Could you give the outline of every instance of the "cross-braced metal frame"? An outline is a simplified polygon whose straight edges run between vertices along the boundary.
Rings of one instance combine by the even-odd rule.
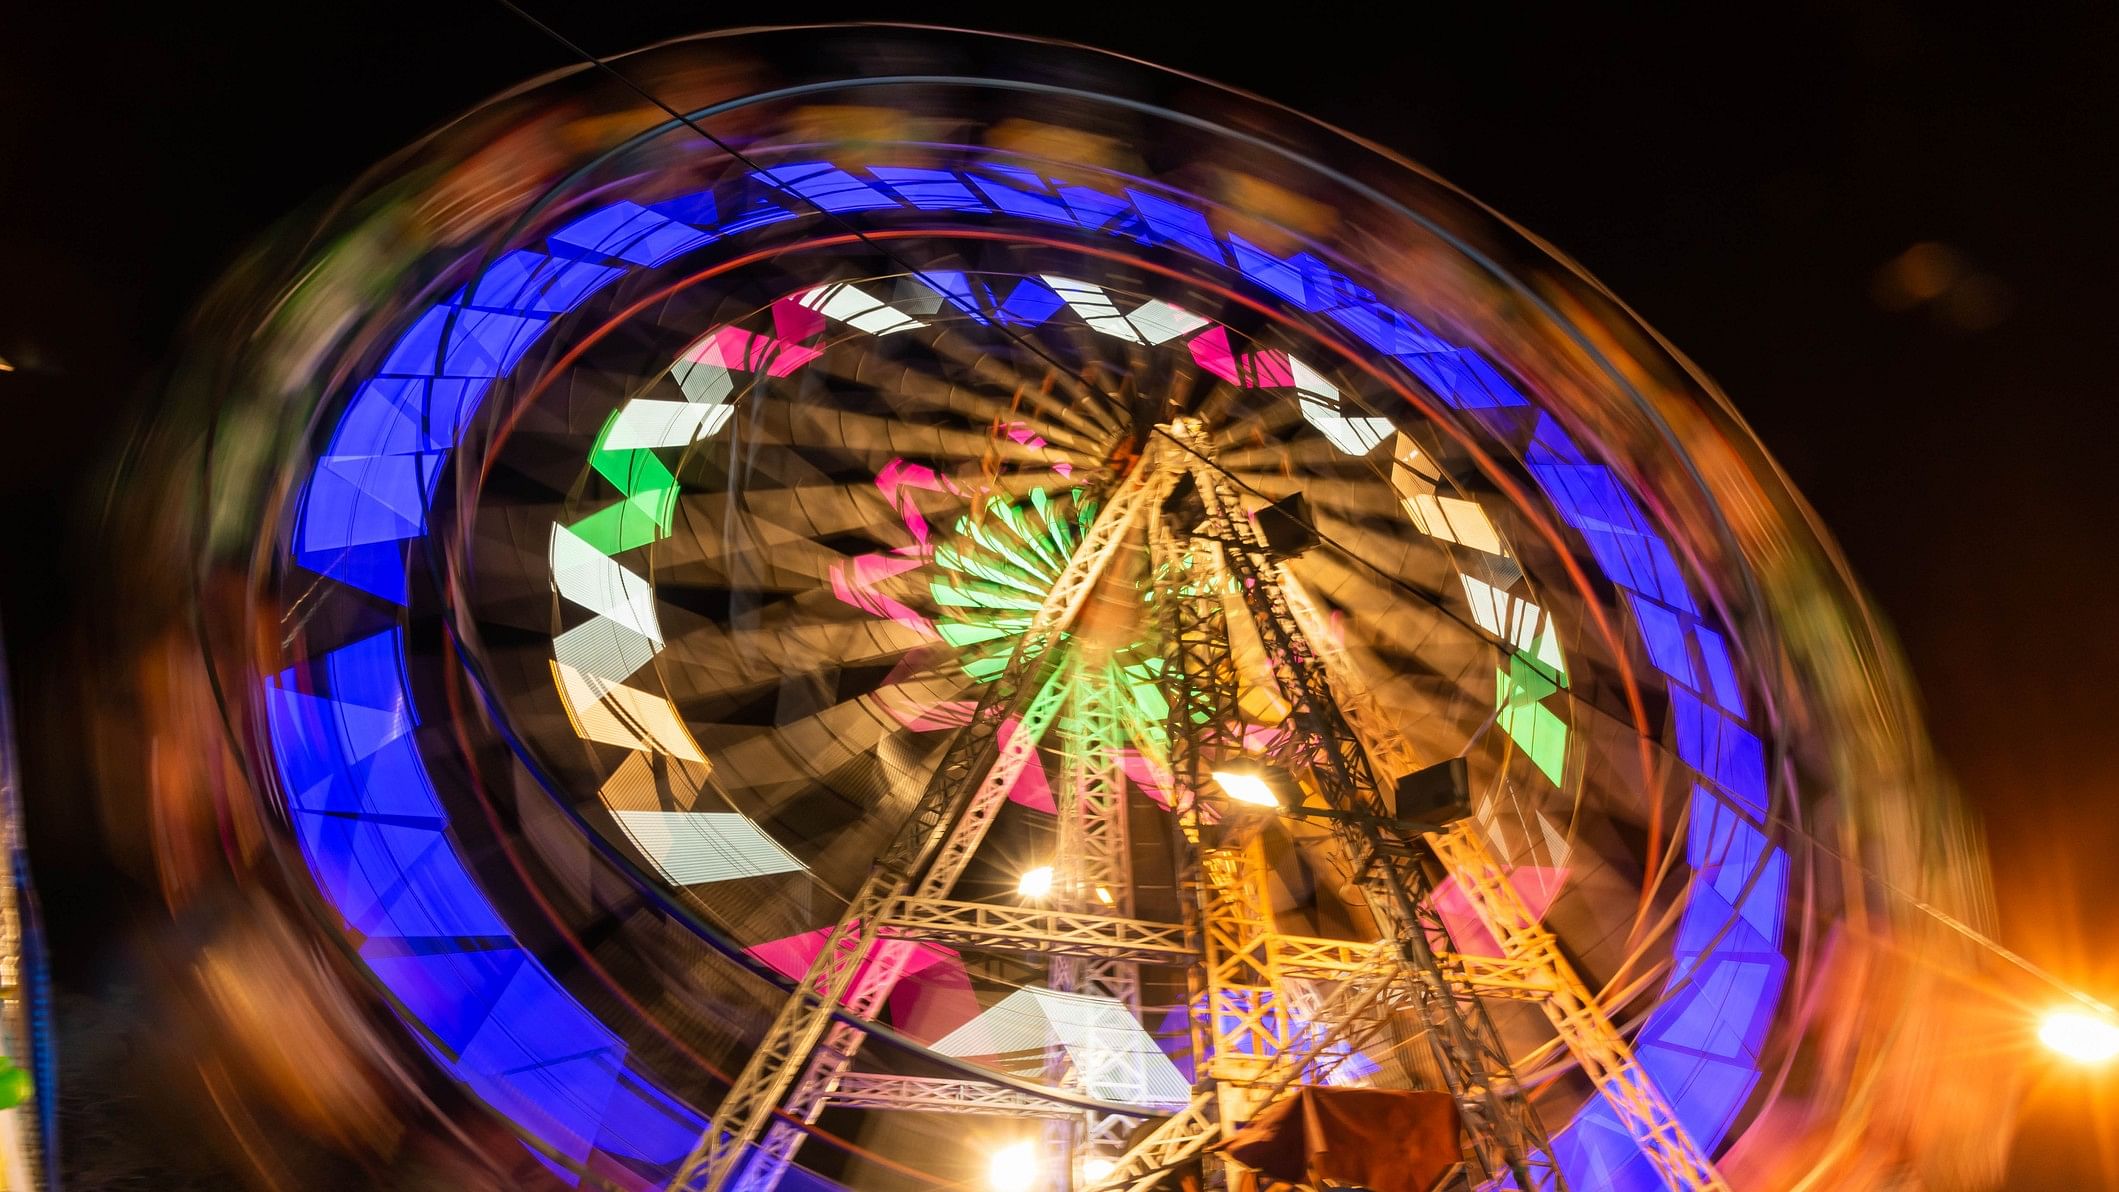
[[[1130,917],[1135,905],[1127,806],[1128,780],[1120,760],[1127,741],[1109,658],[1093,648],[1077,651],[1075,681],[1066,711],[1060,784],[1055,800],[1059,828],[1052,900],[1063,910],[1081,913],[1103,906]],[[1053,955],[1048,982],[1054,990],[1111,998],[1137,1020],[1142,1006],[1138,962],[1125,956],[1087,954],[1070,950]],[[1049,1063],[1057,1075],[1099,1099],[1136,1104],[1148,1101],[1151,1091],[1141,1055],[1122,1049],[1099,1049],[1097,1054],[1077,1058],[1055,1046]],[[1086,1110],[1077,1120],[1049,1127],[1049,1140],[1076,1180],[1096,1161],[1115,1162],[1137,1118]]]
[[[1432,1051],[1432,1078],[1455,1098],[1466,1133],[1466,1178],[1511,1177],[1519,1187],[1565,1187],[1480,998],[1533,1000],[1670,1186],[1685,1189],[1727,1188],[1468,820],[1425,835],[1390,818],[1389,783],[1420,765],[1325,629],[1323,612],[1275,556],[1193,427],[1181,423],[1158,435],[1118,484],[1010,657],[946,752],[911,818],[858,891],[670,1187],[772,1190],[815,1117],[828,1105],[1041,1119],[1073,1187],[1148,1192],[1293,1088],[1333,1080],[1344,1062],[1395,1025],[1411,1025]],[[863,1031],[833,1018],[835,1006],[872,1019],[904,971],[917,942],[1049,958],[1052,989],[1113,999],[1138,1017],[1141,964],[1183,966],[1189,977],[1198,1086],[1185,1108],[1129,1142],[1136,1115],[1078,1110],[995,1084],[852,1071]],[[1257,825],[1212,796],[1215,766],[1259,752],[1241,707],[1242,684],[1228,632],[1234,615],[1256,628],[1288,717],[1264,749],[1300,783],[1286,814],[1321,813],[1383,939],[1364,943],[1282,933],[1273,919]],[[1144,541],[1149,549],[1151,618],[1160,641],[1169,774],[1182,925],[1136,919],[1127,778],[1118,760],[1139,711],[1121,698],[1111,659],[1069,635],[1117,552]],[[1058,846],[1047,906],[1015,908],[948,898],[1023,769],[1055,726],[1059,733]],[[1048,1078],[1097,1100],[1139,1104],[1147,1096],[1137,1057],[1084,1058],[1052,1052]],[[1425,859],[1454,881],[1502,954],[1482,957],[1449,947]]]
[[[968,723],[949,744],[940,766],[906,822],[863,882],[756,1050],[732,1084],[703,1136],[677,1170],[670,1187],[722,1192],[747,1168],[746,1188],[775,1185],[801,1136],[776,1129],[787,1140],[762,1149],[758,1162],[748,1160],[800,1075],[819,1104],[859,1043],[851,1029],[832,1030],[835,1010],[847,999],[865,963],[874,972],[851,1009],[869,1018],[904,972],[915,945],[878,939],[878,923],[886,910],[909,889],[938,898],[955,883],[1043,732],[1031,720],[1047,693],[1065,658],[1060,644],[1106,568],[1149,504],[1160,451],[1151,449],[1115,489],[1036,613],[1000,675],[987,686]],[[999,729],[1017,711],[1024,721],[1003,744]]]
[[[1187,451],[1188,494],[1162,511],[1171,540],[1200,553],[1187,556],[1189,580],[1203,606],[1188,637],[1180,620],[1178,672],[1206,675],[1218,693],[1214,705],[1181,707],[1170,721],[1172,769],[1190,782],[1195,827],[1202,772],[1217,762],[1240,759],[1241,723],[1223,680],[1235,670],[1221,597],[1232,592],[1262,634],[1275,683],[1289,706],[1288,724],[1274,749],[1276,760],[1310,775],[1310,789],[1336,817],[1330,821],[1353,877],[1388,944],[1379,954],[1400,970],[1411,995],[1404,1000],[1423,1026],[1468,1132],[1474,1161],[1490,1176],[1510,1174],[1522,1188],[1558,1183],[1537,1119],[1525,1102],[1474,992],[1443,967],[1431,942],[1448,930],[1431,909],[1431,890],[1415,859],[1416,840],[1390,827],[1389,808],[1367,749],[1339,710],[1324,669],[1281,591],[1279,567],[1227,481],[1209,462],[1196,427],[1180,425],[1169,434]],[[1253,1115],[1325,1054],[1315,1041],[1341,1024],[1298,1031],[1267,938],[1273,926],[1252,886],[1261,867],[1239,847],[1208,845],[1204,838],[1196,888],[1205,940],[1208,1071],[1216,1078],[1216,1113],[1198,1115],[1200,1131],[1211,1135]],[[1140,1165],[1128,1162],[1106,1181],[1112,1186],[1152,1186],[1126,1182]],[[1291,1073],[1285,1057],[1311,1052]],[[1545,1180],[1533,1182],[1532,1165],[1542,1167]]]

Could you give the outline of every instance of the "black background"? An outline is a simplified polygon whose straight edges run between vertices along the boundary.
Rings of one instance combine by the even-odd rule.
[[[2111,7],[1843,5],[1615,12],[1486,6],[1249,5],[909,6],[740,12],[707,4],[546,3],[535,11],[599,53],[718,25],[868,16],[953,23],[1084,40],[1255,90],[1409,153],[1574,255],[1719,380],[1833,529],[1903,640],[1930,708],[1932,734],[1990,833],[2004,939],[2108,999],[2119,997],[2119,782],[2110,684],[2119,670],[2113,356],[2119,255],[2119,17]],[[487,94],[570,59],[500,7],[472,0],[430,3],[115,6],[14,4],[0,28],[0,356],[29,367],[0,375],[0,593],[20,704],[55,689],[53,636],[83,599],[79,562],[100,499],[82,480],[135,403],[150,402],[191,303],[240,248],[282,214],[334,192],[367,165]],[[77,1005],[123,984],[129,917],[143,901],[103,853],[81,766],[58,733],[23,740],[32,850],[60,951],[59,985]],[[2047,1073],[2024,1114],[2010,1189],[2119,1187],[2098,1121],[2119,1080]],[[1920,242],[1946,244],[1979,279],[1970,315],[1944,301],[1899,311],[1878,298],[1879,271]]]

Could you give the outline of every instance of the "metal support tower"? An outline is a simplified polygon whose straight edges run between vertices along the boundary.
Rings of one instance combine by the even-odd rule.
[[[1467,821],[1423,840],[1502,948],[1502,958],[1439,956],[1446,978],[1490,996],[1518,996],[1537,1001],[1558,1035],[1671,1188],[1723,1192],[1728,1188],[1702,1150],[1693,1141],[1618,1029],[1514,888],[1507,873]],[[1269,559],[1227,485],[1202,463],[1194,468],[1211,513],[1218,499],[1239,539],[1249,537],[1251,550],[1233,544],[1223,558],[1251,565],[1252,575],[1236,572],[1238,585],[1272,648],[1276,673],[1291,696],[1303,692],[1296,705],[1329,711],[1322,728],[1335,716],[1356,750],[1341,749],[1337,771],[1358,775],[1357,758],[1365,753],[1377,780],[1410,774],[1419,764],[1372,697],[1351,659],[1331,642],[1322,613],[1284,565]],[[1460,998],[1480,1019],[1470,1025],[1485,1025],[1475,1003]],[[1384,848],[1400,849],[1404,842],[1385,840]]]
[[[1463,821],[1443,832],[1426,834],[1425,842],[1502,950],[1506,974],[1492,970],[1493,958],[1460,957],[1457,962],[1489,970],[1486,978],[1473,978],[1487,996],[1496,996],[1496,979],[1512,984],[1539,1003],[1560,1040],[1609,1104],[1669,1187],[1690,1192],[1726,1192],[1727,1185],[1683,1126],[1616,1026],[1516,890],[1505,867],[1491,854],[1473,822]],[[1299,627],[1314,648],[1336,704],[1384,778],[1412,773],[1420,764],[1375,701],[1352,659],[1324,631],[1326,620],[1302,584],[1276,563],[1280,589]]]
[[[1251,892],[1242,858],[1213,858],[1208,849],[1209,831],[1199,793],[1209,788],[1213,759],[1240,755],[1244,745],[1240,678],[1230,646],[1224,610],[1219,545],[1174,527],[1168,510],[1159,510],[1149,529],[1156,609],[1164,650],[1163,676],[1168,705],[1168,763],[1178,830],[1173,860],[1188,937],[1203,962],[1187,971],[1196,1092],[1188,1108],[1133,1145],[1102,1186],[1115,1187],[1190,1158],[1189,1141],[1196,1136],[1202,1148],[1233,1110],[1230,1065],[1241,1064],[1247,1050],[1221,1009],[1241,1009],[1246,973],[1240,963],[1252,938],[1274,926]],[[1276,1049],[1259,1051],[1261,1058],[1282,1054]],[[1263,1077],[1263,1067],[1240,1075]]]
[[[911,898],[889,903],[886,910],[897,911],[926,894],[926,901],[938,901],[934,894],[951,888],[1035,751],[1036,742],[1055,718],[1066,690],[1062,674],[1052,674],[1019,718],[1018,730],[997,750],[991,768],[974,791],[970,803]],[[866,1036],[857,1026],[834,1020],[786,1097],[786,1117],[813,1124],[847,1074]],[[878,1016],[903,973],[912,953],[909,944],[884,940],[877,948],[879,962],[860,969],[844,999],[847,1011],[863,1020]],[[738,1192],[773,1192],[807,1133],[784,1118],[772,1120],[753,1158],[740,1168]],[[878,920],[876,935],[919,936],[917,931],[888,931],[891,915]],[[946,758],[938,779],[950,766]]]
[[[1388,807],[1367,748],[1339,710],[1324,669],[1281,591],[1278,567],[1232,489],[1205,459],[1197,431],[1181,426],[1174,433],[1196,448],[1187,466],[1196,497],[1198,524],[1169,527],[1209,561],[1177,601],[1201,601],[1202,610],[1189,617],[1179,612],[1174,683],[1186,684],[1195,673],[1215,684],[1215,707],[1194,706],[1190,694],[1172,710],[1172,769],[1197,792],[1210,759],[1235,757],[1228,749],[1231,725],[1240,725],[1219,679],[1234,679],[1225,625],[1215,626],[1220,592],[1232,587],[1259,629],[1295,731],[1281,748],[1287,761],[1306,770],[1326,808],[1345,816],[1331,821],[1353,875],[1411,988],[1410,1007],[1418,1013],[1467,1128],[1476,1159],[1489,1176],[1512,1175],[1520,1187],[1540,1186],[1530,1170],[1537,1163],[1548,1181],[1557,1182],[1539,1124],[1524,1100],[1472,989],[1443,966],[1430,941],[1447,930],[1429,908],[1431,891],[1415,860],[1415,842],[1387,828]],[[1214,919],[1224,908],[1214,871],[1244,869],[1208,854],[1201,914],[1209,940],[1223,933],[1240,958],[1249,942],[1238,932],[1219,933]],[[1268,1046],[1259,1016],[1244,1030],[1251,1039],[1223,1038],[1221,1012],[1210,1002],[1210,1047],[1219,1065],[1222,1051]],[[1301,1067],[1244,1104],[1246,1118],[1284,1091]],[[1234,1121],[1237,1097],[1218,1095],[1225,1118],[1199,1127],[1215,1134]],[[1111,1181],[1117,1187],[1137,1164],[1127,1162]],[[1275,1054],[1282,1059],[1311,1047],[1282,1047]],[[1211,974],[1216,945],[1205,949]],[[1257,1089],[1262,1073],[1243,1083]]]
[[[1080,914],[1104,909],[1130,920],[1134,906],[1126,775],[1120,761],[1128,739],[1120,714],[1121,697],[1111,658],[1093,642],[1077,647],[1062,740],[1061,781],[1055,795],[1059,829],[1052,900],[1059,910]],[[1048,983],[1054,990],[1113,998],[1137,1019],[1142,1004],[1138,964],[1119,955],[1085,955],[1069,950],[1053,955]],[[1048,1135],[1066,1170],[1079,1177],[1092,1161],[1113,1162],[1123,1152],[1134,1118],[1086,1111],[1076,1123],[1055,1125]],[[1142,1103],[1150,1092],[1140,1056],[1114,1052],[1072,1072],[1070,1079],[1093,1097],[1125,1103]],[[1063,1054],[1053,1056],[1054,1076],[1064,1076]]]
[[[1246,1121],[1260,1108],[1258,1082],[1276,1056],[1288,1051],[1298,1036],[1277,962],[1281,951],[1274,947],[1275,924],[1266,885],[1268,872],[1261,846],[1254,836],[1238,844],[1204,848],[1199,862],[1203,880],[1198,891],[1204,940],[1205,1011],[1212,1035],[1212,1053],[1203,1070],[1215,1082],[1219,1117],[1224,1122]]]
[[[1477,997],[1534,1000],[1672,1188],[1727,1191],[1622,1038],[1468,823],[1417,839],[1387,819],[1386,783],[1419,766],[1302,587],[1271,555],[1230,487],[1203,458],[1172,466],[1177,454],[1156,442],[1112,496],[1009,662],[951,745],[909,825],[875,868],[672,1187],[767,1191],[778,1183],[804,1133],[772,1112],[784,1094],[787,1118],[811,1122],[826,1105],[1044,1119],[1053,1145],[1072,1159],[1072,1186],[1144,1192],[1300,1083],[1330,1082],[1338,1064],[1407,1015],[1421,1026],[1464,1119],[1475,1168],[1525,1187],[1563,1187]],[[838,998],[859,1018],[877,1014],[918,941],[1050,958],[1052,988],[1114,998],[1138,1013],[1138,964],[1184,964],[1191,975],[1200,1088],[1185,1109],[1127,1148],[1128,1115],[1088,1113],[980,1082],[852,1072],[863,1032],[830,1018]],[[1285,934],[1273,922],[1256,831],[1215,819],[1197,798],[1216,764],[1246,753],[1246,724],[1228,631],[1232,612],[1255,623],[1290,714],[1274,759],[1308,776],[1304,797],[1320,801],[1384,939],[1370,944]],[[1133,918],[1130,829],[1120,750],[1138,732],[1109,656],[1066,635],[1111,560],[1145,522],[1170,715],[1168,768],[1174,782],[1183,927]],[[947,898],[1041,738],[1064,725],[1053,892],[1047,907],[1006,907]],[[1417,858],[1424,848],[1452,875],[1504,954],[1468,957],[1433,945],[1447,936]],[[1051,1076],[1101,1101],[1138,1101],[1142,1079],[1119,1062],[1091,1071],[1053,1060]],[[1156,507],[1181,471],[1199,495],[1193,525],[1175,524]],[[1012,713],[1021,721],[1003,747],[997,728]]]
[[[966,726],[953,738],[939,767],[909,818],[874,866],[716,1111],[713,1120],[671,1180],[670,1187],[718,1192],[736,1185],[738,1173],[751,1169],[745,1188],[771,1188],[799,1144],[799,1132],[767,1149],[758,1146],[801,1075],[815,1074],[801,1117],[813,1117],[857,1046],[858,1032],[832,1030],[835,1012],[855,991],[855,976],[871,958],[879,975],[860,992],[888,991],[904,973],[913,944],[879,940],[879,922],[907,892],[934,898],[946,895],[983,836],[1040,734],[1028,723],[1064,666],[1063,640],[1119,546],[1129,538],[1151,498],[1162,446],[1152,442],[1089,528],[1000,674],[988,685]],[[1020,711],[1024,721],[1008,739],[1008,751],[1021,751],[1010,773],[998,731],[1010,715]],[[877,992],[870,1004],[851,1007],[856,1014],[871,1018],[883,999]]]

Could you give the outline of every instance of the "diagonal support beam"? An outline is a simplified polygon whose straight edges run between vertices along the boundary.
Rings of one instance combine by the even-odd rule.
[[[1328,618],[1308,590],[1283,564],[1272,568],[1287,608],[1325,673],[1337,709],[1370,758],[1378,776],[1390,782],[1420,769],[1420,762],[1362,678],[1350,654],[1331,631]]]
[[[1063,673],[1054,673],[1018,718],[1015,732],[997,748],[993,764],[982,779],[962,817],[942,845],[917,889],[944,892],[953,886],[1036,751],[1036,743],[1046,732],[1064,701],[1067,686]],[[815,1122],[833,1088],[848,1071],[866,1036],[857,1026],[835,1021],[786,1098],[786,1114],[804,1122]],[[772,1192],[807,1134],[786,1120],[775,1118],[759,1145],[757,1155],[743,1168],[737,1192]],[[903,965],[878,963],[861,970],[845,1000],[849,1010],[863,1019],[877,1016],[902,975]]]
[[[1532,973],[1549,990],[1539,1002],[1556,1033],[1608,1103],[1669,1188],[1685,1191],[1728,1192],[1728,1186],[1683,1126],[1669,1102],[1639,1062],[1628,1043],[1559,949],[1557,939],[1535,918],[1513,886],[1504,867],[1487,848],[1470,822],[1461,822],[1446,831],[1426,834],[1426,841],[1466,895],[1477,915],[1501,946],[1506,959]]]

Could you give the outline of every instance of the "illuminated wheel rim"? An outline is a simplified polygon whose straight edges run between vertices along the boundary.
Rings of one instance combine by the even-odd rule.
[[[1445,187],[1335,144],[1308,150],[1167,106],[1194,84],[1068,51],[896,31],[940,65],[904,78],[834,77],[836,33],[745,34],[743,57],[765,76],[685,114],[742,139],[743,162],[704,148],[695,129],[643,114],[567,174],[444,236],[331,349],[336,369],[253,566],[289,634],[255,684],[265,785],[284,802],[292,848],[330,920],[439,1069],[508,1122],[562,1180],[659,1186],[705,1130],[719,1069],[754,1036],[775,986],[904,812],[903,781],[820,821],[816,795],[858,758],[930,756],[1095,511],[1084,495],[1148,388],[1220,411],[1217,460],[1265,497],[1305,490],[1331,543],[1291,565],[1374,675],[1418,754],[1472,756],[1485,821],[1700,1146],[1712,1154],[1764,1111],[1787,1054],[1785,992],[1810,916],[1788,847],[1815,763],[1775,726],[1810,719],[1782,676],[1752,561],[1699,477],[1698,443],[1606,360],[1597,336],[1635,334],[1618,310],[1560,312],[1513,275],[1538,254]],[[1660,1186],[1613,1110],[1549,1062],[1541,1100],[1555,1157],[1574,1188]],[[897,1033],[946,1052],[968,997],[944,962]],[[569,930],[594,919],[636,951],[651,929],[690,941],[630,962]],[[1135,716],[1128,772],[1142,796],[1155,795],[1153,706]],[[733,60],[712,38],[638,60]],[[1534,1015],[1502,1020],[1518,1051],[1536,1054]],[[1107,90],[1059,84],[1061,65],[1097,71]],[[1040,808],[1034,773],[1014,795],[1025,824]],[[673,984],[674,954],[717,975]],[[1120,681],[1153,687],[1143,650]]]

